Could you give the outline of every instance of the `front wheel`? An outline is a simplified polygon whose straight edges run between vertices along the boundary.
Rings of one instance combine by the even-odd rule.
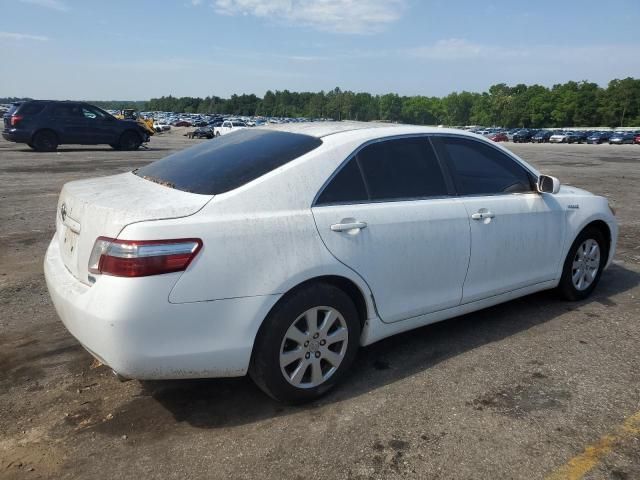
[[[352,300],[344,291],[330,284],[321,283],[303,287],[283,298],[265,320],[256,340],[249,373],[257,385],[274,399],[287,403],[297,404],[311,401],[323,395],[344,377],[355,358],[359,343],[360,325],[357,311]]]
[[[574,242],[565,260],[562,276],[558,287],[559,291],[564,298],[573,301],[585,299],[591,294],[597,285],[607,261],[608,253],[608,246],[605,238],[601,231],[592,227],[588,227],[580,233]]]
[[[140,136],[135,132],[131,131],[127,131],[122,134],[119,142],[119,146],[121,150],[135,150],[139,148],[142,143]]]

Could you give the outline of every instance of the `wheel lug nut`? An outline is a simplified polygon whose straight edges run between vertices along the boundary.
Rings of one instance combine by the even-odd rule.
[[[313,335],[313,338],[316,339],[319,337],[319,334],[317,333]]]
[[[310,354],[308,351],[305,355],[305,359],[309,359],[310,358]]]
[[[316,358],[320,358],[320,354],[321,356],[320,352],[315,352],[315,356]]]
[[[321,346],[324,346],[326,344],[326,340],[321,340],[320,343]]]
[[[309,345],[309,341],[305,341],[304,344],[305,348],[306,347]]]

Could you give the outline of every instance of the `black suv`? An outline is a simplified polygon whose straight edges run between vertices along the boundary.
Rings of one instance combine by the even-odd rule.
[[[80,144],[85,145],[108,144],[114,149],[127,150],[134,150],[140,147],[143,142],[149,141],[149,134],[134,120],[120,120],[99,108],[83,102],[33,100],[13,104],[11,108],[3,117],[4,121],[3,138],[12,142],[25,143],[36,151],[55,151],[60,144]]]

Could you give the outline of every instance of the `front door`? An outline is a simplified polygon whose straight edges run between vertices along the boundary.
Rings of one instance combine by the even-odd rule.
[[[462,303],[466,303],[554,279],[559,271],[565,234],[564,211],[552,195],[538,193],[535,189],[535,178],[518,162],[498,149],[481,141],[453,136],[445,136],[436,141],[439,151],[446,160],[470,220],[471,236],[471,255],[468,272],[464,283]]]

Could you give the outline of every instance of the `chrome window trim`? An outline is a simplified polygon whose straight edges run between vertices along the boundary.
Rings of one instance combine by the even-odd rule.
[[[391,140],[409,138],[424,138],[429,140],[430,146],[435,154],[447,186],[449,188],[447,177],[452,174],[448,171],[450,165],[442,165],[447,161],[441,158],[436,148],[430,138],[452,137],[466,139],[488,146],[503,154],[516,163],[533,178],[537,179],[539,175],[531,170],[529,166],[510,152],[502,149],[486,140],[477,138],[464,134],[449,132],[443,133],[429,132],[427,133],[415,133],[386,136],[368,140],[356,148],[352,153],[348,155],[323,184],[312,200],[311,208],[330,206],[359,205],[368,204],[439,199],[466,198],[496,196],[505,196],[539,194],[535,189],[528,192],[502,192],[486,194],[461,194],[457,192],[443,196],[427,196],[393,199],[336,202],[317,204],[318,199],[337,174],[363,149],[373,144]],[[364,176],[361,170],[361,175],[366,189],[368,190]]]

